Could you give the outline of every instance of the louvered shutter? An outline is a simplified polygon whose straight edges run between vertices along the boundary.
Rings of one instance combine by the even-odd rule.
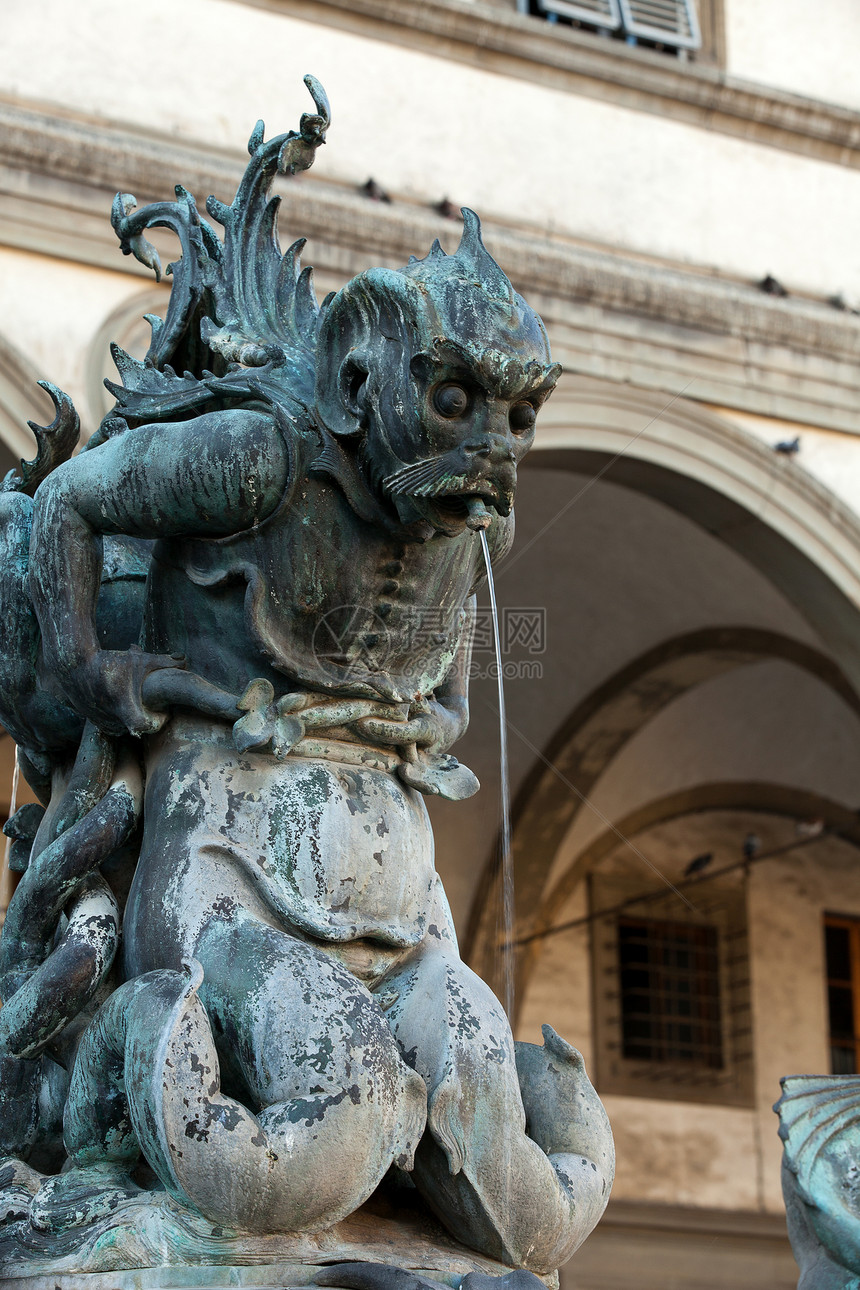
[[[617,30],[621,24],[621,17],[619,7],[619,0],[537,0],[539,10],[546,14],[556,14],[563,17],[574,19],[605,30]]]
[[[694,0],[619,0],[623,27],[628,34],[645,40],[659,42],[670,47],[684,49],[698,49],[701,45],[701,35]]]

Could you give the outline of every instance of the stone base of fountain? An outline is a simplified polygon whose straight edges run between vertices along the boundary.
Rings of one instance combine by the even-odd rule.
[[[447,1234],[416,1198],[410,1205],[374,1196],[364,1207],[336,1226],[315,1234],[238,1235],[218,1227],[178,1205],[164,1193],[143,1192],[85,1227],[57,1232],[38,1231],[25,1219],[0,1228],[0,1261],[4,1290],[151,1290],[194,1290],[241,1287],[284,1290],[310,1285],[323,1268],[346,1263],[387,1264],[442,1286],[457,1287],[469,1272],[498,1277],[511,1273],[510,1267],[463,1246]],[[542,1279],[551,1290],[559,1284],[556,1275]]]

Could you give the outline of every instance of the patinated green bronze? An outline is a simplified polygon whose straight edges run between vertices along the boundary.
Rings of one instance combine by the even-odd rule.
[[[780,1118],[779,1132],[784,1146],[782,1181],[789,1235],[800,1272],[797,1290],[860,1290],[860,1077],[853,1075],[796,1075],[782,1079],[782,1095],[774,1108]]]
[[[467,726],[470,629],[485,532],[494,559],[511,546],[517,465],[533,441],[536,414],[558,379],[543,326],[483,247],[477,216],[466,210],[459,249],[360,274],[319,307],[297,243],[280,254],[272,180],[309,166],[330,120],[323,88],[307,77],[317,110],[293,133],[265,142],[261,123],[249,140],[250,164],[232,205],[208,199],[208,224],[187,192],[139,210],[130,195],[117,196],[112,219],[123,249],[161,273],[145,230],[165,224],[182,243],[165,320],[152,318],[152,345],[142,363],[117,350],[116,406],[76,457],[77,416],[59,390],[55,424],[38,430],[39,457],[3,484],[0,715],[19,745],[22,768],[45,805],[11,822],[22,879],[9,910],[0,946],[3,1261],[6,1276],[95,1272],[164,1263],[252,1264],[397,1263],[397,1242],[380,1258],[378,1235],[362,1242],[356,1216],[371,1196],[400,1195],[391,1212],[434,1214],[445,1230],[410,1261],[458,1282],[465,1270],[550,1272],[587,1237],[607,1203],[614,1162],[608,1123],[575,1051],[547,1028],[545,1047],[515,1044],[498,1000],[462,962],[435,864],[424,795],[470,796],[478,782],[448,751]],[[343,1270],[346,1286],[371,1273]]]

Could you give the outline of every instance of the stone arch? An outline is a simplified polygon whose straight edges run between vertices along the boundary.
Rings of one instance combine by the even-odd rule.
[[[860,817],[857,812],[819,793],[766,781],[721,781],[701,783],[657,798],[628,813],[616,822],[619,833],[634,839],[647,830],[703,812],[738,811],[781,817],[796,821],[819,817],[823,821],[825,833],[860,848]],[[528,989],[540,969],[541,950],[548,937],[560,935],[595,919],[601,913],[600,908],[583,917],[568,920],[557,915],[566,906],[577,889],[599,865],[619,847],[619,835],[614,829],[605,829],[577,855],[546,896],[541,916],[532,932],[522,940],[518,979],[517,1001],[520,1017],[528,1005]],[[810,845],[818,839],[810,839],[808,843],[798,842],[797,847]]]
[[[514,866],[518,940],[544,925],[560,892],[545,892],[548,869],[580,803],[569,785],[586,795],[631,736],[681,694],[723,672],[766,658],[782,659],[806,670],[830,687],[854,711],[860,711],[860,522],[855,514],[792,460],[783,458],[753,436],[686,399],[667,400],[641,390],[567,376],[542,414],[537,446],[524,468],[567,470],[635,489],[672,508],[730,547],[769,580],[813,626],[823,646],[819,650],[777,633],[742,627],[709,629],[668,640],[632,661],[587,697],[539,753],[514,806]],[[468,957],[478,971],[492,972],[492,900],[476,901],[465,939]],[[491,859],[480,887],[485,897],[492,889],[495,862]],[[517,972],[528,974],[530,954],[522,955]],[[519,547],[506,567],[510,568],[527,547]]]
[[[514,877],[518,940],[548,925],[558,892],[546,893],[547,877],[556,854],[593,787],[627,742],[662,710],[691,689],[733,669],[766,659],[777,659],[794,664],[827,685],[850,708],[860,715],[860,697],[843,672],[826,654],[783,634],[747,627],[720,627],[689,633],[666,640],[626,665],[588,695],[569,715],[540,754],[516,798],[512,812]],[[478,970],[489,970],[492,957],[490,901],[474,917],[466,939],[470,959]],[[520,955],[517,974],[528,973],[530,953]],[[493,874],[488,871],[483,889],[492,886]]]
[[[134,357],[142,358],[148,348],[151,332],[143,315],[154,314],[163,317],[169,300],[169,284],[150,286],[124,300],[105,318],[88,347],[84,374],[86,397],[91,425],[97,427],[114,402],[104,386],[104,378],[119,379],[110,359],[110,347],[113,342]]]
[[[681,397],[671,400],[626,386],[567,376],[541,414],[538,440],[523,468],[552,468],[598,476],[641,492],[678,511],[738,553],[772,582],[814,627],[853,684],[860,689],[860,517],[791,458],[780,455],[741,428]],[[511,558],[514,563],[526,548],[518,549]]]
[[[764,781],[722,781],[701,784],[656,799],[625,815],[616,827],[626,836],[632,836],[652,827],[698,812],[715,810],[761,812],[799,821],[817,817],[824,821],[825,829],[860,848],[860,816],[850,808],[812,791]],[[599,863],[619,845],[619,838],[614,829],[605,829],[582,850],[548,894],[544,903],[544,914],[563,908],[579,885]],[[542,940],[553,924],[540,918],[542,926],[531,934],[535,941]]]

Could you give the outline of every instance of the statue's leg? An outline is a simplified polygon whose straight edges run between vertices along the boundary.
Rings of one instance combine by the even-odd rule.
[[[546,1028],[547,1047],[514,1043],[503,1009],[488,987],[457,956],[453,944],[444,937],[426,942],[407,965],[390,974],[378,988],[392,1000],[386,1015],[404,1054],[428,1085],[428,1129],[417,1152],[413,1179],[433,1210],[459,1239],[493,1257],[543,1273],[565,1262],[593,1229],[608,1201],[615,1160],[606,1115],[584,1072],[580,1055]]]
[[[426,1091],[423,1081],[404,1063],[377,1001],[338,963],[316,948],[239,912],[207,923],[197,945],[199,979],[189,984],[178,971],[151,971],[120,988],[97,1016],[79,1056],[69,1100],[66,1137],[73,1160],[86,1169],[85,1183],[108,1166],[127,1166],[138,1145],[167,1189],[225,1227],[254,1232],[318,1230],[348,1215],[368,1197],[394,1162],[408,1169],[426,1119]],[[222,1094],[217,1047],[234,1055],[233,1069],[243,1087],[237,1097]],[[67,1174],[51,1204],[66,1203],[74,1181]]]
[[[293,932],[302,917],[350,940],[348,892],[365,894],[358,865],[370,861],[372,881],[383,870],[371,851],[381,848],[381,835],[364,826],[364,805],[354,821],[337,774],[330,764],[237,753],[216,728],[210,741],[176,741],[169,732],[152,746],[148,763],[144,839],[123,926],[126,976],[135,979],[158,970],[180,971],[183,960],[196,960],[203,969],[197,1004],[205,1011],[206,1035],[195,1020],[206,1053],[217,1054],[219,1081],[241,1128],[229,1133],[209,1126],[198,1140],[193,1097],[184,1089],[174,1111],[181,1127],[169,1139],[180,1146],[170,1163],[179,1191],[214,1221],[246,1230],[308,1230],[329,1225],[358,1207],[397,1160],[408,1168],[426,1121],[426,1084],[403,1060],[379,1003],[319,937]],[[398,823],[402,792],[380,773],[382,788],[370,786],[368,795],[385,798],[368,820]],[[370,856],[355,855],[362,840]],[[342,911],[331,910],[336,893]]]
[[[403,1060],[377,1000],[340,962],[319,948],[241,913],[228,922],[208,924],[196,951],[205,970],[201,994],[219,1047],[236,1053],[235,1068],[247,1099],[276,1149],[288,1151],[293,1189],[304,1216],[299,1227],[324,1226],[354,1211],[371,1194],[393,1162],[408,1169],[426,1121],[426,1087]]]

